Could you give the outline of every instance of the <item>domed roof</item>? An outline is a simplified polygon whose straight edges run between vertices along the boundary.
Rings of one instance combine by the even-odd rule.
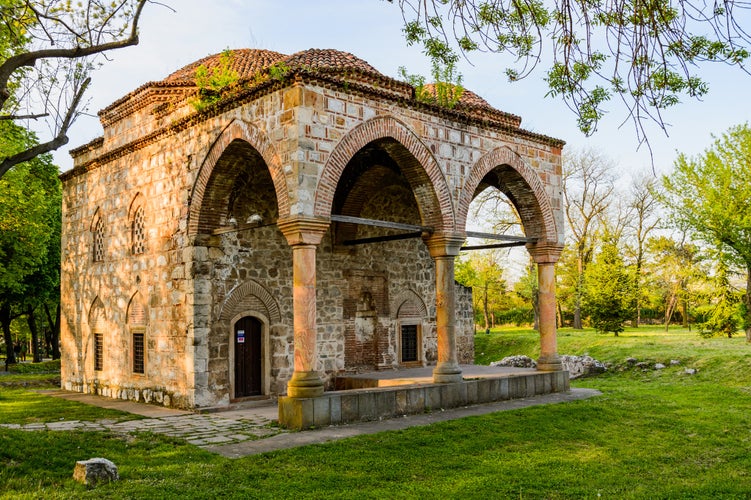
[[[284,54],[262,49],[237,49],[231,51],[230,68],[238,73],[241,78],[250,77],[256,74],[260,71],[288,57]],[[177,83],[194,84],[196,71],[202,65],[209,69],[217,67],[221,64],[221,60],[222,52],[205,57],[186,66],[172,73],[163,80],[165,83]]]
[[[276,63],[282,63],[291,69],[318,70],[329,72],[335,72],[357,70],[378,75],[382,75],[378,71],[365,61],[349,53],[331,49],[311,49],[295,53],[291,56],[272,51],[261,49],[236,49],[230,51],[230,69],[236,71],[241,79],[250,78]],[[201,66],[211,69],[217,67],[221,64],[222,52],[202,58],[170,74],[162,82],[170,84],[194,84],[196,71]]]

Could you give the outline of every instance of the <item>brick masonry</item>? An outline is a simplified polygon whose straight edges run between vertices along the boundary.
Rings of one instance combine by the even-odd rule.
[[[435,232],[463,232],[470,200],[485,186],[497,186],[517,205],[528,236],[552,244],[562,244],[560,141],[522,130],[495,110],[467,107],[449,111],[414,101],[403,84],[355,66],[323,71],[293,70],[279,81],[256,78],[203,113],[196,112],[186,98],[196,90],[165,81],[145,85],[101,112],[105,136],[73,151],[75,168],[63,175],[62,386],[67,389],[190,409],[227,404],[235,397],[234,323],[247,314],[262,322],[262,395],[282,395],[293,369],[292,250],[274,222],[300,216],[327,219],[331,213],[431,227]],[[430,365],[436,361],[435,266],[421,238],[348,246],[343,241],[394,234],[390,229],[333,222],[316,251],[318,367],[330,389],[336,374],[399,367],[399,325],[419,324],[419,364]],[[456,328],[459,363],[473,361],[472,293],[457,284]],[[144,335],[144,373],[134,373],[134,333]],[[139,207],[143,218],[143,252],[133,253],[134,215]],[[102,220],[104,259],[94,261],[95,221]],[[102,370],[95,370],[95,333],[103,333]]]

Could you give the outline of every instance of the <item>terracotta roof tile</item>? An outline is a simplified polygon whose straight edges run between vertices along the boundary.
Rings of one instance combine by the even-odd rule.
[[[377,70],[365,61],[349,53],[331,49],[309,49],[304,51],[298,52],[288,57],[284,62],[293,68],[308,68],[318,70],[357,70],[383,76]]]
[[[240,78],[246,78],[251,77],[274,63],[289,57],[283,54],[267,50],[259,49],[238,49],[232,50],[231,69],[237,71]],[[221,53],[205,57],[186,66],[174,72],[165,78],[162,82],[169,83],[193,83],[195,79],[195,73],[199,66],[203,65],[210,69],[219,66],[221,58]]]

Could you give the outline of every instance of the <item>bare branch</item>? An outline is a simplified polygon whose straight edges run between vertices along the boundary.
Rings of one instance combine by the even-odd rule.
[[[0,178],[11,168],[16,165],[32,159],[40,155],[53,151],[69,142],[67,133],[77,114],[77,109],[90,82],[90,78],[87,78],[82,84],[76,93],[72,102],[64,118],[57,135],[51,140],[5,158],[0,163]]]

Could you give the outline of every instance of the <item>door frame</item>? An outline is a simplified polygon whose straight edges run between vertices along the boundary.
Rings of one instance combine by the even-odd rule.
[[[235,392],[235,326],[238,321],[245,317],[252,317],[260,321],[261,327],[261,395],[268,395],[270,388],[270,377],[271,367],[270,358],[269,325],[268,317],[256,311],[244,311],[232,318],[230,322],[228,336],[228,385],[230,389],[229,393],[231,401],[237,399]]]

